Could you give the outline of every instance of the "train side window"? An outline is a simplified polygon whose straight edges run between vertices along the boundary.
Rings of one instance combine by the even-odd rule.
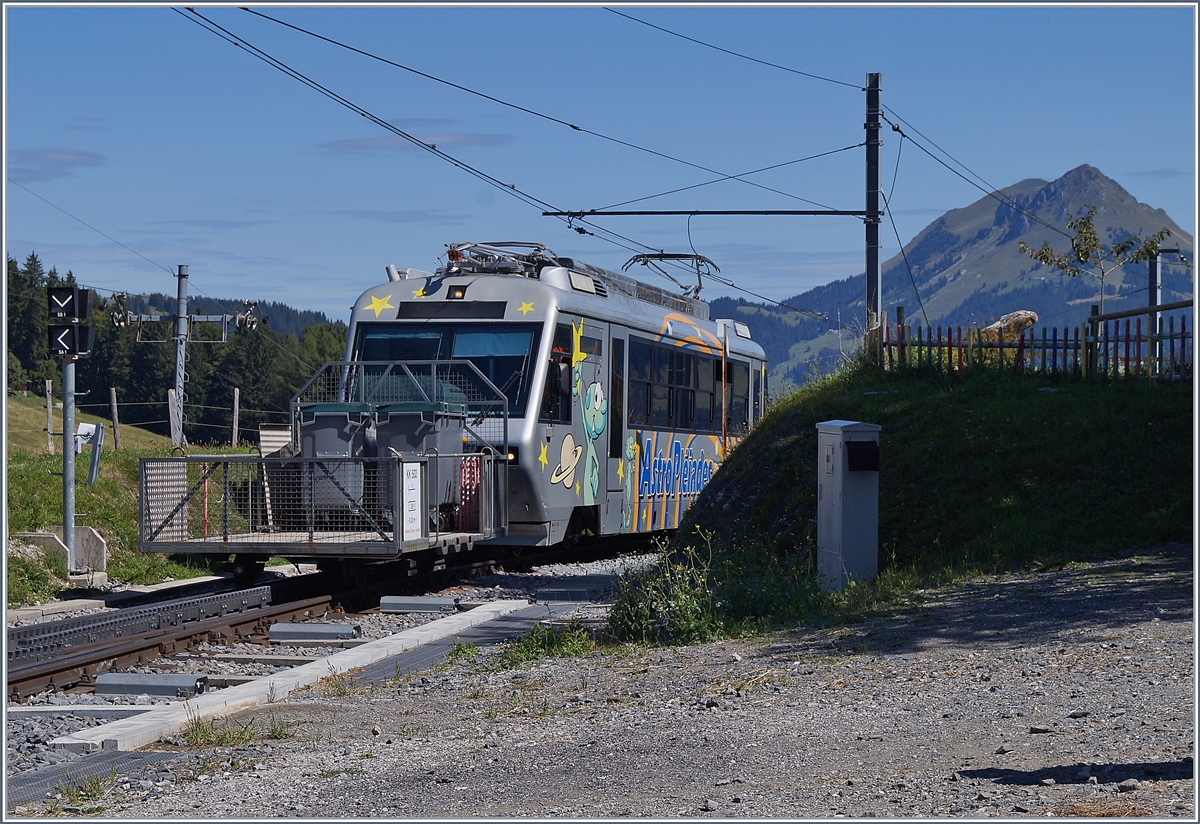
[[[700,391],[695,392],[695,418],[694,425],[696,430],[701,431],[709,431],[712,429],[713,415],[713,401],[714,397],[712,392]]]
[[[651,382],[652,349],[650,343],[631,337],[629,344],[629,377],[633,381]]]
[[[691,430],[694,425],[693,420],[694,416],[693,411],[694,392],[690,389],[675,388],[674,393],[674,415],[673,428]]]
[[[754,364],[751,399],[753,414],[752,421],[757,422],[762,416],[762,391],[764,372],[763,364]]]
[[[731,403],[729,411],[729,420],[731,427],[738,430],[744,429],[748,426],[750,383],[749,364],[743,362],[733,361],[729,363],[731,380]]]
[[[669,381],[670,385],[684,387],[692,387],[694,383],[695,359],[693,355],[680,351],[671,351],[670,356],[670,366]]]
[[[697,373],[696,388],[703,392],[714,392],[715,377],[716,373],[713,367],[714,360],[710,357],[701,355],[697,361]],[[717,361],[717,367],[719,370],[719,361]]]
[[[628,421],[631,426],[641,426],[649,424],[650,420],[653,347],[649,342],[631,336],[629,340],[629,413]]]
[[[649,382],[631,381],[629,389],[629,425],[634,426],[645,425],[649,423],[650,397],[650,386]]]
[[[608,395],[609,405],[608,415],[610,436],[609,457],[621,459],[624,453],[624,412],[623,408],[625,375],[624,353],[625,343],[624,339],[613,338],[611,342],[612,357],[610,386]]]
[[[667,428],[670,424],[670,413],[671,409],[670,398],[670,389],[665,385],[656,383],[651,385],[651,407],[650,424],[656,427]]]
[[[655,384],[670,384],[670,379],[671,351],[663,347],[657,346],[653,348],[653,364],[652,379]]]
[[[564,365],[569,374],[573,346],[571,324],[557,324],[552,342],[552,351],[545,382],[540,421],[546,423],[571,423],[571,395],[564,396],[561,390],[561,375]]]

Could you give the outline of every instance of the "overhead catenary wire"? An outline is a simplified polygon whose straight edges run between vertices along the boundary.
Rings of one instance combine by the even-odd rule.
[[[490,185],[529,205],[537,207],[544,211],[559,211],[549,204],[519,189],[514,184],[507,184],[464,162],[426,143],[341,96],[205,17],[192,9],[187,10],[190,15],[178,9],[173,10],[211,33],[374,123]],[[594,236],[630,251],[644,250],[662,251],[656,248],[632,239],[580,217],[561,217],[567,226],[577,232]],[[760,299],[783,306],[779,303],[730,282],[724,284]],[[589,226],[594,232],[575,225],[576,222]],[[808,312],[785,306],[793,311]],[[677,267],[684,271],[690,271],[683,267]]]
[[[889,195],[884,195],[881,189],[880,194],[884,201],[886,212],[895,236],[911,283],[918,301],[919,306],[927,326],[930,322],[913,273],[895,223],[890,201],[894,194],[898,177],[899,163],[905,138],[902,134],[898,148],[891,187]]]
[[[838,80],[776,64],[727,49],[700,40],[648,22],[612,8],[606,8],[605,10],[632,21],[707,48],[711,49],[752,62],[805,77],[855,89],[859,91],[865,91],[862,85]]]
[[[700,164],[577,125],[562,119],[476,90],[399,63],[375,54],[252,9],[242,7],[242,10],[285,27],[363,56],[503,106],[615,144],[713,174],[723,175],[717,182],[727,180],[736,180],[766,191],[817,205],[822,204],[742,178],[755,172],[748,172],[737,175],[724,174]]]
[[[518,188],[513,184],[505,183],[431,145],[424,142],[320,84],[240,37],[201,15],[193,9],[187,9],[191,16],[177,9],[173,10],[213,34],[343,106],[385,129],[493,187],[529,205],[545,210],[554,210],[553,206]],[[644,249],[654,249],[587,221],[579,220],[597,231],[618,238],[625,243],[632,243]],[[571,219],[561,218],[577,232],[599,236],[582,228],[573,226]],[[623,248],[630,249],[622,243],[617,243]]]
[[[646,196],[616,203],[601,208],[594,211],[604,211],[631,204],[641,202],[730,180],[736,179],[740,180],[747,176],[784,167],[850,150],[864,147],[866,143],[859,143],[854,145],[821,153],[752,170],[735,175],[725,175],[715,179]],[[797,196],[788,194],[788,197],[828,209],[833,208],[821,203]]]
[[[530,205],[545,207],[549,205],[511,184],[507,184],[458,159],[384,120],[336,93],[200,14],[194,9],[188,9],[186,13],[178,9],[172,9],[181,15],[240,49],[381,127],[420,148],[432,154],[490,185]]]
[[[894,131],[898,132],[902,138],[907,138],[911,143],[949,171],[988,196],[1027,218],[1067,238],[1071,238],[1070,234],[1023,209],[1012,199],[1001,195],[998,190],[985,188],[950,166],[944,161],[903,131],[885,115],[881,115],[885,121],[892,125]]]
[[[1071,237],[1068,233],[1023,210],[1013,201],[1000,196],[997,189],[912,126],[891,108],[883,104],[883,108],[939,150],[971,175],[984,183],[987,188],[978,184],[950,166],[927,149],[909,135],[905,135],[915,145],[948,170],[995,199],[1026,217],[1066,237]],[[848,83],[794,69],[717,46],[644,21],[613,9],[606,9],[612,13],[698,45],[779,70],[866,91],[861,85]],[[900,132],[899,127],[884,115],[883,119],[893,126],[894,130]]]
[[[163,269],[170,274],[175,275],[172,269],[154,261],[114,238],[58,206],[7,176],[7,181],[42,201],[76,221],[89,228],[116,244],[153,265],[157,268]]]

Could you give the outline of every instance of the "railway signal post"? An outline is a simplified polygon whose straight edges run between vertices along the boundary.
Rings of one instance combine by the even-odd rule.
[[[90,356],[94,338],[94,328],[87,324],[95,298],[95,292],[75,286],[49,286],[47,290],[48,308],[51,321],[48,330],[50,354],[63,358],[63,541],[68,551],[68,572],[72,574],[80,571],[76,553],[75,527],[75,446],[73,442],[75,427],[75,365],[78,358]]]

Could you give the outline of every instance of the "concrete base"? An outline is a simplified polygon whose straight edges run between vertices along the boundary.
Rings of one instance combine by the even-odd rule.
[[[75,588],[85,588],[89,589],[102,587],[106,585],[108,581],[107,573],[103,572],[90,572],[68,575],[68,585]]]
[[[106,542],[94,528],[89,526],[77,526],[75,532],[76,554],[75,560],[79,568],[95,572],[102,572],[106,570],[107,547]],[[65,563],[68,557],[68,549],[62,539],[63,528],[55,525],[52,532],[15,532],[10,536],[29,544],[40,547],[46,552],[58,555]]]
[[[54,747],[83,753],[101,750],[133,751],[166,737],[179,735],[192,720],[207,720],[228,715],[284,698],[294,690],[314,684],[325,678],[369,665],[427,643],[460,634],[466,629],[529,606],[526,600],[507,600],[495,602],[341,652],[325,657],[318,661],[257,679],[251,682],[200,695],[192,699],[97,727],[88,728],[52,741]]]

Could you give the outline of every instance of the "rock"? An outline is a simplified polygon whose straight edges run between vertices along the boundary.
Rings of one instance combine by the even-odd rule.
[[[1074,719],[1084,718],[1090,715],[1090,712],[1086,710],[1076,710],[1068,713],[1068,717]]]
[[[1055,779],[1051,778],[1046,778],[1041,780],[1041,785],[1046,786],[1052,786],[1056,784]]]
[[[1119,783],[1117,786],[1118,791],[1122,793],[1135,791],[1140,787],[1140,783],[1137,779],[1129,778]]]
[[[1007,754],[1013,752],[1016,748],[1012,746],[1006,744],[999,747],[995,752],[995,754],[1001,754],[999,755]]]
[[[712,799],[707,799],[701,807],[702,810],[707,811],[716,811],[719,807],[719,803]]]
[[[377,724],[372,727],[371,732],[373,736],[378,736],[382,734],[382,728]]]
[[[1031,726],[1029,730],[1030,734],[1046,734],[1054,732],[1052,729],[1047,727],[1039,726],[1033,725],[1035,726]]]
[[[1038,316],[1035,312],[1027,310],[1019,310],[1005,315],[982,330],[983,339],[994,341],[1003,336],[1003,340],[1010,341],[1015,340],[1018,335],[1035,324],[1038,320]]]

